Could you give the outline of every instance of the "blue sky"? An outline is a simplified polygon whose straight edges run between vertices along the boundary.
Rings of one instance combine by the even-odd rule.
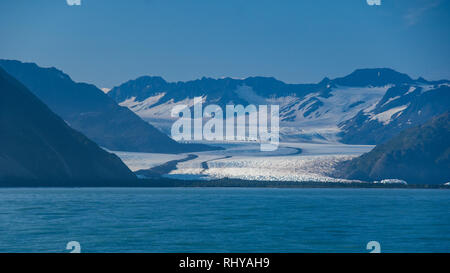
[[[285,0],[187,0],[181,1],[163,0],[159,1],[145,0],[82,0],[82,6],[68,6],[65,0],[1,0],[0,5],[0,58],[14,59],[35,62],[43,66],[54,66],[69,74],[74,80],[93,83],[100,87],[111,87],[142,75],[159,75],[170,81],[189,80],[203,77],[223,77],[272,76],[289,83],[318,82],[325,76],[334,77],[345,75],[357,68],[376,67],[390,67],[415,77],[420,76],[430,79],[450,78],[450,0],[382,0],[382,6],[368,6],[365,0],[344,0],[340,1],[322,0],[289,1]]]

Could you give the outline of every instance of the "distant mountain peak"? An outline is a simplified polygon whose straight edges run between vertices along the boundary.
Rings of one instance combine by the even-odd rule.
[[[4,59],[0,59],[0,65],[3,66],[8,66],[8,69],[12,71],[18,72],[24,68],[22,67],[25,67],[30,70],[33,71],[40,71],[45,72],[49,74],[57,75],[61,79],[73,81],[69,75],[65,73],[61,70],[56,68],[57,67],[41,67],[36,64],[37,63],[29,62],[23,62],[16,60]]]
[[[363,86],[383,86],[391,84],[400,84],[409,83],[414,82],[407,74],[401,73],[389,68],[367,68],[365,69],[357,69],[350,74],[344,77],[334,79],[334,83],[344,86],[356,86],[354,87]]]
[[[428,81],[422,77],[419,77],[416,81],[420,83],[428,83]]]
[[[325,77],[318,83],[321,84],[327,84],[331,82],[331,79],[327,77]]]
[[[163,77],[159,76],[146,75],[144,76],[139,77],[135,80],[137,81],[141,81],[158,82],[167,83]]]

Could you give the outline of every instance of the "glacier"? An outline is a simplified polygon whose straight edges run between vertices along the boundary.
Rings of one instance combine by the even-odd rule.
[[[336,163],[353,158],[371,150],[373,146],[367,145],[324,144],[304,143],[281,143],[280,148],[274,152],[261,152],[258,145],[254,143],[240,142],[231,143],[223,142],[217,142],[213,144],[225,148],[224,150],[193,153],[198,158],[178,163],[176,169],[163,176],[168,178],[185,180],[190,179],[207,180],[225,178],[231,178],[247,180],[269,181],[312,182],[338,182],[342,183],[361,182],[357,180],[337,179],[330,176],[332,170]],[[169,161],[185,158],[186,154],[177,155],[121,152],[115,152],[133,171],[155,167]]]

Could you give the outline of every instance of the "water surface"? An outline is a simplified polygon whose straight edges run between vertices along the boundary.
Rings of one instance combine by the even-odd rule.
[[[0,189],[0,252],[66,252],[65,247],[68,241],[79,241],[83,252],[367,252],[366,243],[373,240],[380,242],[382,252],[450,252],[450,190],[384,189],[318,189],[176,188],[104,188],[74,189]]]

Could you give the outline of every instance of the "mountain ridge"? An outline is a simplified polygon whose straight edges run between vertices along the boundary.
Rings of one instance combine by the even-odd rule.
[[[326,77],[317,83],[301,84],[287,84],[272,77],[250,77],[243,79],[223,78],[219,79],[205,78],[183,82],[168,82],[158,76],[142,76],[124,83],[111,89],[108,95],[121,105],[127,107],[146,120],[166,133],[170,132],[171,117],[167,114],[175,104],[185,104],[192,106],[194,97],[202,97],[205,104],[217,104],[223,108],[227,104],[276,104],[280,106],[281,137],[283,141],[342,142],[352,144],[378,144],[407,128],[422,123],[432,116],[440,114],[450,106],[447,100],[441,101],[436,99],[436,94],[429,96],[438,106],[435,110],[423,111],[423,119],[411,114],[409,119],[400,126],[393,126],[397,122],[392,122],[390,126],[381,119],[369,120],[380,113],[381,108],[376,106],[384,99],[394,99],[385,95],[401,86],[407,86],[430,91],[450,84],[449,80],[429,81],[422,78],[413,79],[406,74],[387,68],[370,68],[368,69],[357,69],[345,76],[332,79]],[[421,95],[417,93],[408,96],[413,101]],[[389,102],[388,105],[394,107],[395,102]],[[375,139],[370,135],[380,135]],[[410,111],[405,108],[398,111]],[[385,111],[391,110],[384,107]],[[390,116],[394,119],[398,116]]]
[[[68,75],[53,67],[49,68],[43,68],[34,63],[25,63],[14,60],[0,60],[0,66],[26,86],[56,113],[64,119],[70,126],[84,134],[98,144],[110,150],[140,152],[167,153],[175,153],[208,150],[215,149],[209,146],[198,144],[184,144],[178,143],[167,136],[148,123],[144,121],[126,107],[122,107],[94,85],[74,82]]]
[[[52,185],[62,186],[67,185],[93,185],[105,183],[112,185],[120,184],[125,185],[129,181],[133,181],[137,178],[120,159],[115,155],[107,152],[80,133],[71,128],[59,117],[55,114],[23,85],[0,68],[0,184],[27,181],[33,185],[41,185],[42,181],[52,181]]]

